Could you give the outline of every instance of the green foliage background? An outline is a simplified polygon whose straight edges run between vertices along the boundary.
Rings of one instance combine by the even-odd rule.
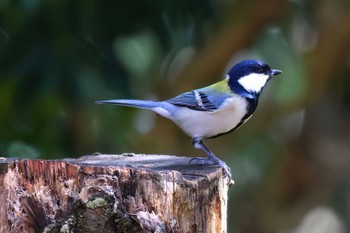
[[[95,100],[119,98],[166,99],[184,91],[210,84],[221,79],[229,67],[239,60],[257,58],[284,72],[282,76],[271,81],[260,98],[260,104],[253,118],[243,127],[234,133],[207,142],[214,152],[231,166],[236,183],[230,191],[229,232],[332,232],[349,232],[350,162],[350,65],[349,61],[350,43],[350,3],[345,0],[304,1],[258,0],[245,1],[183,0],[158,1],[38,0],[1,0],[0,5],[0,155],[8,157],[43,158],[51,159],[56,158],[75,157],[96,152],[107,153],[135,152],[195,156],[203,155],[192,147],[191,140],[169,121],[146,111],[118,107],[94,105]],[[311,217],[328,225],[321,229],[308,222]],[[320,231],[328,228],[332,231]]]

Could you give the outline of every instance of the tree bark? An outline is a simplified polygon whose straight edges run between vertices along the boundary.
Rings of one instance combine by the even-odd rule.
[[[106,233],[113,232],[226,232],[227,219],[227,202],[228,180],[222,176],[222,169],[216,166],[206,166],[189,164],[189,158],[164,155],[146,155],[125,154],[121,155],[100,155],[86,156],[76,159],[52,160],[0,159],[0,232],[102,232]]]

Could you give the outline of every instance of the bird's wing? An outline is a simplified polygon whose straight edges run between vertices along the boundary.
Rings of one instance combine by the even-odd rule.
[[[188,108],[199,111],[211,111],[216,110],[218,106],[217,106],[213,103],[209,101],[208,96],[204,93],[197,90],[192,90],[194,91],[187,92],[177,96],[171,99],[166,101],[167,102],[174,105]]]
[[[203,88],[184,93],[171,99],[166,101],[167,102],[177,106],[187,107],[188,108],[199,111],[214,111],[218,109],[224,101],[226,99],[231,96],[231,93],[222,91],[223,90],[216,88],[222,85],[220,81],[219,83]]]

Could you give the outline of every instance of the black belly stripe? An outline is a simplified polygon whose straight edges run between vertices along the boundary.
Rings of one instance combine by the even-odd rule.
[[[258,99],[257,98],[255,99],[249,98],[245,98],[248,103],[247,108],[247,112],[243,117],[239,123],[232,129],[226,132],[225,132],[208,138],[213,138],[224,135],[224,134],[228,134],[228,133],[232,132],[237,129],[245,123],[254,112],[256,108],[258,103]]]

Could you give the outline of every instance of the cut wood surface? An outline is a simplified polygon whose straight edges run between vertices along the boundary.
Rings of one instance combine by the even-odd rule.
[[[78,159],[48,160],[4,159],[0,160],[0,232],[113,232],[226,232],[227,222],[227,202],[228,180],[222,175],[222,169],[216,166],[198,165],[189,164],[190,158],[165,155],[138,155],[134,154],[112,155],[100,155],[84,156]]]

